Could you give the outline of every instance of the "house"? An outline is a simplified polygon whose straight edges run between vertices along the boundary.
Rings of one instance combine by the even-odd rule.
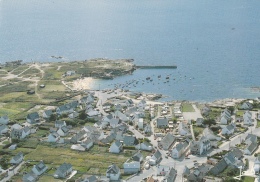
[[[255,174],[259,174],[260,170],[260,156],[257,156],[254,161],[254,164],[253,169]]]
[[[90,104],[94,102],[94,96],[93,98],[92,94],[88,94],[88,96],[84,97],[81,99],[81,103],[86,104],[86,105]]]
[[[147,124],[144,128],[144,132],[146,135],[150,135],[152,133],[152,129],[150,124]]]
[[[135,146],[137,144],[137,140],[135,136],[125,135],[124,134],[123,144],[126,146]]]
[[[134,160],[132,161],[142,162],[143,160],[143,156],[141,152],[139,150],[137,153],[133,155],[132,159]]]
[[[227,166],[228,166],[225,160],[222,158],[218,163],[213,166],[214,167],[210,169],[210,173],[214,175],[217,175],[224,171]]]
[[[57,132],[60,136],[64,136],[68,135],[69,131],[70,130],[66,127],[68,126],[64,126],[60,127],[57,131]]]
[[[73,119],[78,117],[79,115],[79,113],[75,111],[74,111],[67,116],[72,119]]]
[[[129,119],[126,115],[121,112],[117,110],[117,111],[114,112],[113,115],[114,118],[118,118],[122,121],[124,122],[129,121]]]
[[[174,182],[176,178],[177,174],[177,170],[176,170],[173,168],[171,168],[164,177],[163,180],[163,182]]]
[[[249,110],[253,109],[253,105],[249,102],[247,101],[243,103],[240,107],[240,109]]]
[[[82,146],[86,149],[84,150],[89,150],[93,145],[94,144],[92,139],[88,138],[87,140],[82,141],[81,146]]]
[[[119,118],[112,118],[109,122],[110,126],[113,128],[117,127],[119,123]]]
[[[165,137],[159,142],[158,146],[164,150],[168,150],[174,143],[175,142],[175,138],[172,134],[168,133],[167,133]]]
[[[32,170],[35,174],[39,176],[40,175],[44,173],[48,168],[44,163],[45,162],[41,161],[39,163],[33,166]]]
[[[153,150],[153,146],[147,142],[142,142],[144,143],[140,143],[135,146],[135,147],[137,150],[141,150],[152,151]]]
[[[9,123],[9,119],[7,115],[3,116],[0,116],[0,124],[1,124],[5,125]]]
[[[23,161],[24,157],[22,152],[19,152],[18,154],[13,157],[10,161],[11,164],[16,164],[14,165],[21,163]]]
[[[149,164],[151,165],[155,165],[159,163],[162,158],[162,155],[159,150],[156,150],[156,151],[153,155],[149,160]]]
[[[43,111],[43,114],[42,115],[44,119],[49,119],[50,117],[53,113],[53,111],[51,110],[47,110]]]
[[[58,167],[54,174],[54,177],[57,178],[66,178],[66,176],[68,176],[72,171],[72,165],[68,163],[64,163]]]
[[[36,112],[32,113],[31,113],[27,115],[26,119],[28,123],[33,124],[40,122],[40,117],[38,113]]]
[[[220,124],[225,125],[227,125],[230,119],[226,116],[224,115],[222,115],[220,119]]]
[[[227,165],[232,166],[236,168],[243,167],[244,165],[242,161],[238,158],[237,157],[234,152],[230,151],[232,152],[227,152],[229,153],[225,154],[223,158],[227,164]]]
[[[253,134],[248,134],[245,139],[245,143],[248,145],[252,143],[257,143],[257,136]]]
[[[6,134],[8,131],[8,126],[4,124],[5,125],[0,125],[0,135]]]
[[[104,121],[108,123],[109,121],[110,123],[110,120],[114,117],[112,116],[114,115],[110,114],[105,116],[102,118],[102,121]]]
[[[138,121],[138,127],[139,129],[143,129],[144,125],[144,123],[143,118],[139,118]]]
[[[139,172],[141,168],[140,162],[134,161],[130,162],[125,162],[123,165],[124,170],[124,174],[134,174]]]
[[[38,180],[38,176],[33,172],[32,171],[28,172],[28,173],[23,175],[22,181],[25,182],[36,182]]]
[[[123,149],[123,144],[121,143],[122,142],[116,141],[112,143],[109,149],[109,152],[112,153],[120,153]]]
[[[209,140],[203,136],[202,136],[199,141],[192,141],[190,145],[190,150],[193,155],[201,155],[211,149],[211,144]]]
[[[247,155],[252,155],[255,150],[257,149],[258,145],[257,143],[252,143],[254,142],[251,143],[248,145],[247,146],[244,150],[244,154]]]
[[[83,139],[87,137],[87,132],[84,130],[82,130],[78,132],[70,139],[70,143],[71,143],[75,144],[79,142]]]
[[[65,121],[62,121],[58,120],[56,121],[55,122],[55,126],[56,128],[60,128],[64,126],[67,126]]]
[[[244,125],[249,125],[249,126],[253,125],[252,113],[250,111],[246,111],[243,115]]]
[[[117,180],[121,179],[120,178],[121,172],[120,174],[120,169],[114,164],[113,164],[109,166],[106,172],[106,177],[109,178],[110,181]]]
[[[138,107],[143,108],[147,107],[146,106],[146,101],[144,99],[142,100],[138,103]]]
[[[56,112],[58,115],[66,114],[71,113],[75,110],[78,105],[78,101],[74,101],[70,103],[67,103],[67,104],[57,107]]]
[[[201,109],[201,114],[204,116],[208,116],[211,110],[212,109],[208,106],[206,106]]]
[[[30,128],[27,126],[23,128],[19,125],[18,127],[18,124],[14,127],[14,125],[10,128],[12,128],[14,129],[11,129],[11,133],[10,135],[12,139],[22,139],[29,135],[30,133]]]
[[[180,158],[183,153],[185,153],[185,152],[188,148],[189,144],[186,142],[180,142],[182,143],[178,143],[175,147],[173,147],[171,154],[172,158]]]
[[[48,142],[52,142],[56,143],[60,138],[60,137],[56,132],[52,132],[54,133],[50,133],[48,136],[47,142],[48,140]]]
[[[17,144],[13,144],[7,149],[11,150],[15,150],[17,148]]]
[[[213,132],[214,131],[210,130],[208,127],[204,129],[202,135],[203,136],[207,138],[207,139],[212,141],[215,140],[220,141],[221,139],[221,137],[217,137]]]
[[[196,126],[202,126],[204,121],[204,119],[202,118],[197,118],[196,121]]]
[[[167,166],[159,165],[159,163],[156,167],[156,175],[159,176],[164,176],[169,172],[171,168]]]
[[[184,122],[180,122],[178,128],[178,133],[183,136],[187,136],[191,134],[189,128]]]
[[[168,127],[168,120],[165,116],[164,118],[158,118],[156,122],[156,127],[159,128],[163,128]]]
[[[231,124],[222,128],[221,134],[224,135],[230,135],[234,133],[235,129],[235,123],[231,123]]]

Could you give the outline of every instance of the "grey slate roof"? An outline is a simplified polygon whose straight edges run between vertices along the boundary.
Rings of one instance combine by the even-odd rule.
[[[173,168],[171,168],[169,172],[165,175],[164,180],[166,180],[168,182],[174,182],[176,178],[177,174],[177,171]]]
[[[34,122],[40,118],[38,113],[36,112],[32,113],[31,113],[27,115],[27,119],[29,119],[33,121]]]
[[[28,174],[23,175],[23,180],[21,181],[26,182],[33,182],[37,181],[38,176],[31,171],[32,172],[26,173]]]
[[[158,149],[154,154],[153,156],[157,159],[159,159],[163,156],[162,155]]]
[[[215,175],[217,175],[221,173],[223,170],[224,172],[224,169],[228,166],[225,160],[223,159],[222,159],[212,168],[211,168],[210,172]]]
[[[168,133],[167,133],[165,137],[161,140],[159,144],[164,150],[168,150],[173,143],[174,143],[175,139],[175,138],[172,134]]]
[[[158,118],[157,121],[157,127],[163,126],[167,126],[168,124],[168,119],[166,118]]]
[[[63,164],[59,166],[60,167],[56,170],[55,174],[63,174],[67,172],[67,171],[71,169],[69,168],[72,168],[72,165],[69,163],[63,163]]]
[[[124,140],[123,141],[124,145],[128,146],[132,146],[136,145],[137,141],[136,137],[134,136],[124,135]]]
[[[114,164],[113,164],[109,166],[106,172],[110,174],[116,174],[121,170]]]
[[[137,153],[132,156],[134,157],[132,157],[134,161],[141,161],[139,160],[143,158],[143,156],[140,151],[138,152]]]

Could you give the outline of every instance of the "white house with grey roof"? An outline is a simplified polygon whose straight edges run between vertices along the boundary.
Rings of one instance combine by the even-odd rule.
[[[22,181],[25,182],[36,182],[38,180],[38,176],[33,172],[31,171],[23,175]]]
[[[204,129],[202,135],[203,136],[212,141],[215,140],[220,141],[221,139],[221,137],[216,136],[213,132],[212,130],[207,127],[207,128]]]
[[[251,110],[253,107],[253,105],[249,102],[247,101],[245,102],[238,108],[246,110]]]
[[[5,125],[0,125],[0,135],[6,134],[8,131],[9,130],[7,125],[3,124]]]
[[[249,126],[253,125],[253,121],[254,122],[252,118],[252,113],[249,111],[245,111],[243,115],[243,121],[244,125],[249,125]]]
[[[9,119],[7,115],[3,115],[5,116],[0,116],[0,124],[1,124],[5,125],[9,123]]]
[[[179,143],[175,146],[172,148],[171,156],[176,159],[181,157],[183,153],[184,154],[186,152],[189,147],[189,143],[185,142],[181,142]]]
[[[166,174],[163,179],[163,182],[174,182],[177,176],[177,170],[172,167],[171,169],[170,167],[170,169]]]
[[[64,121],[59,120],[55,121],[55,126],[56,128],[60,128],[64,126],[67,126],[65,121]]]
[[[137,144],[137,140],[135,136],[128,135],[124,135],[123,144],[126,146],[135,146]]]
[[[140,162],[136,161],[127,162],[129,161],[125,162],[123,165],[125,175],[126,174],[133,174],[137,173],[141,170],[141,166]]]
[[[112,143],[109,149],[109,152],[112,153],[120,153],[123,149],[123,145],[120,141],[116,141]]]
[[[244,150],[244,154],[247,155],[252,155],[255,150],[257,149],[258,145],[259,144],[255,143],[251,142],[253,143],[248,144]]]
[[[120,174],[120,169],[114,164],[113,164],[109,166],[106,172],[106,177],[109,178],[110,181],[116,180],[115,181],[120,179],[121,173]]]
[[[68,130],[67,126],[64,126],[60,127],[57,131],[57,133],[61,136],[67,136],[69,132],[69,128]]]
[[[168,119],[165,117],[161,118],[158,118],[156,122],[156,127],[159,128],[163,128],[168,127]]]
[[[28,123],[33,124],[40,122],[40,117],[38,113],[36,112],[32,113],[31,113],[27,115],[26,119]]]
[[[224,135],[232,135],[235,131],[235,123],[232,123],[222,128],[221,134]]]
[[[171,133],[167,133],[165,137],[159,142],[158,146],[164,150],[167,150],[174,144],[175,140],[175,135],[174,137]]]
[[[155,165],[159,163],[162,158],[162,155],[160,151],[158,150],[156,150],[156,151],[149,160],[149,164],[151,165]]]
[[[20,152],[14,156],[10,161],[11,164],[18,164],[22,162],[24,158],[23,154],[24,153]]]
[[[57,132],[53,132],[49,134],[48,137],[47,142],[52,142],[56,143],[60,138],[59,134],[55,133]]]
[[[57,178],[66,178],[66,176],[67,176],[71,173],[73,169],[71,164],[69,163],[64,163],[58,167],[54,174],[54,177]]]
[[[153,150],[153,146],[147,142],[143,142],[138,144],[134,147],[139,150],[152,151]]]
[[[180,122],[178,127],[178,131],[179,135],[186,136],[192,135],[191,134],[189,127],[187,126],[188,125],[183,122]]]
[[[39,163],[33,166],[32,170],[35,174],[39,176],[40,175],[44,173],[48,168],[44,163],[45,162],[41,161]]]
[[[22,139],[29,135],[30,133],[30,128],[28,126],[24,127],[19,126],[21,125],[15,124],[16,125],[14,128],[14,124],[11,128],[13,129],[11,129],[11,133],[10,135],[12,139]]]
[[[52,110],[47,110],[43,111],[42,117],[46,119],[49,119],[52,114],[53,114]]]

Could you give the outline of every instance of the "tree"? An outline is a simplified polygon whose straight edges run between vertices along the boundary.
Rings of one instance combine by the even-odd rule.
[[[51,114],[49,120],[50,121],[56,121],[57,117],[56,114]]]
[[[81,111],[79,115],[79,119],[84,120],[86,119],[87,115],[84,110],[82,111]]]
[[[233,114],[235,109],[234,106],[228,106],[227,108],[231,113],[232,114]]]
[[[213,119],[205,119],[203,122],[204,125],[209,125],[210,126],[216,124],[216,121]]]

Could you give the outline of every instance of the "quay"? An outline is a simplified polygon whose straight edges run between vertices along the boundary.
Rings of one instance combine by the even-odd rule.
[[[175,65],[167,65],[169,66],[165,65],[167,66],[159,65],[155,66],[157,65],[154,66],[150,65],[143,65],[141,66],[134,66],[138,69],[175,69],[178,67]]]

